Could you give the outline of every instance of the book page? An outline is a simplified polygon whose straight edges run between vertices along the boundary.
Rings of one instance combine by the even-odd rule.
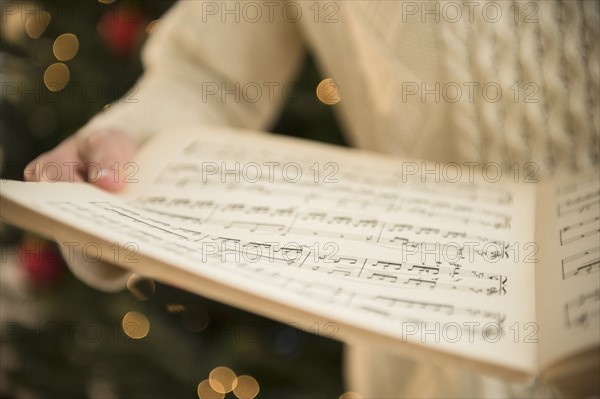
[[[596,172],[585,176],[566,178],[542,186],[539,191],[538,208],[539,221],[536,234],[542,247],[536,272],[536,283],[538,320],[543,329],[540,333],[540,361],[543,367],[548,367],[564,358],[600,345],[600,293],[600,177]]]
[[[131,183],[125,193],[115,197],[84,184],[3,184],[2,195],[69,225],[128,250],[156,268],[116,259],[123,267],[272,318],[307,322],[299,327],[339,339],[385,342],[402,350],[416,349],[449,354],[451,359],[504,370],[515,375],[537,373],[537,355],[534,295],[534,233],[535,187],[495,181],[496,172],[484,176],[470,165],[427,164],[265,134],[217,129],[202,131],[196,128],[170,132],[152,140],[129,170]],[[172,265],[170,272],[159,264]]]

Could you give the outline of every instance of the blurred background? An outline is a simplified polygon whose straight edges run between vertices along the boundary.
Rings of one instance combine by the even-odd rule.
[[[342,345],[338,342],[305,332],[142,278],[131,279],[128,291],[114,294],[101,293],[81,283],[70,274],[54,244],[5,224],[1,224],[0,309],[1,337],[0,364],[0,398],[15,398],[219,397],[264,398],[337,398],[344,393],[341,372]],[[39,154],[50,149],[79,128],[93,115],[123,95],[142,72],[138,52],[174,1],[165,0],[1,1],[0,68],[1,96],[0,129],[0,178],[22,180],[23,167]],[[302,94],[287,104],[272,131],[345,145],[329,106],[319,101],[314,90],[323,79],[308,54],[298,81]],[[233,378],[239,377],[237,388],[230,393],[219,393],[206,384],[209,377],[222,383],[224,391],[231,391]]]

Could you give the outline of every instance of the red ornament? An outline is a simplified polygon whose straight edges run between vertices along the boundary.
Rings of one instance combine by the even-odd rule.
[[[46,286],[54,284],[59,280],[63,273],[65,268],[65,264],[57,245],[51,242],[42,239],[29,237],[24,239],[19,248],[19,254],[21,262],[27,274],[32,282],[37,285]]]
[[[101,17],[97,27],[101,40],[108,49],[116,55],[122,57],[130,55],[141,43],[144,36],[145,27],[148,21],[142,14],[139,9],[134,5],[125,3],[124,5],[106,11]]]

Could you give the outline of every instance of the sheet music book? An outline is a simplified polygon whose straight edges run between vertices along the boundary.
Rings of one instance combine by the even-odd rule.
[[[180,128],[155,137],[141,149],[136,160],[124,168],[129,183],[123,193],[111,194],[86,183],[27,183],[4,180],[1,184],[1,216],[5,221],[49,237],[72,251],[86,251],[90,262],[103,260],[165,283],[310,331],[352,343],[378,343],[398,351],[515,378],[541,376],[561,384],[595,382],[589,371],[598,369],[600,284],[600,180],[597,173],[528,184],[525,176],[505,176],[497,181],[476,168],[465,169],[463,165],[424,163],[263,133],[220,128]]]

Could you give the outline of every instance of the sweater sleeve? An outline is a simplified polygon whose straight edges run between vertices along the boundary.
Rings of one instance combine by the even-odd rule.
[[[283,18],[281,12],[271,12],[266,8],[259,9],[260,18],[242,10],[240,1],[231,4],[203,1],[180,1],[164,16],[144,47],[142,54],[144,74],[124,97],[96,116],[77,133],[85,135],[104,128],[115,128],[131,134],[140,143],[159,131],[163,131],[175,125],[203,124],[231,126],[262,130],[269,126],[277,114],[285,94],[286,84],[294,78],[303,56],[302,42],[296,24]],[[272,2],[271,7],[284,4]]]
[[[280,14],[263,11],[261,18],[251,20],[234,7],[241,7],[242,2],[224,3],[197,1],[180,1],[161,19],[158,27],[145,45],[142,55],[144,73],[128,94],[92,119],[75,134],[87,135],[103,129],[116,129],[132,135],[140,144],[156,133],[177,125],[202,124],[225,125],[264,130],[276,116],[285,94],[284,88],[289,80],[293,78],[301,62],[303,54],[302,41],[294,23],[286,21]],[[91,264],[80,257],[68,262],[73,273],[89,285],[104,291],[116,291],[125,287],[130,272],[111,265],[99,263]],[[230,7],[223,10],[218,7]]]

